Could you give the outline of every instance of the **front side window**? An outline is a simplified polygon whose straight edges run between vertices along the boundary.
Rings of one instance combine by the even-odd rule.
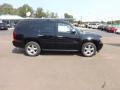
[[[59,23],[58,26],[58,32],[61,33],[70,33],[71,27],[69,25],[61,23]]]

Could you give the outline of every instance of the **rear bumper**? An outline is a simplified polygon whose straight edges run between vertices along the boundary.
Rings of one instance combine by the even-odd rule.
[[[14,41],[12,41],[12,42],[15,47],[24,48],[25,46],[24,42],[16,40]]]

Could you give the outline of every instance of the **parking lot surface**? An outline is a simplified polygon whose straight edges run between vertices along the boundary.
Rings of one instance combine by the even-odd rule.
[[[12,31],[0,31],[0,83],[0,90],[120,90],[120,35],[104,32],[96,30],[92,30],[84,29],[84,30],[99,34],[103,36],[103,40],[104,46],[102,50],[95,56],[89,58],[83,57],[78,53],[74,52],[69,53],[67,52],[44,52],[40,55],[36,57],[29,57],[24,55],[23,52],[25,52],[21,49],[15,48],[12,44]]]

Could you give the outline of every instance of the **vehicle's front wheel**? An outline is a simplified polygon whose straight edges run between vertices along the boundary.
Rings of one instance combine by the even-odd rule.
[[[38,43],[32,41],[28,42],[25,46],[25,54],[27,54],[29,56],[38,56],[40,54],[41,50],[40,45]]]
[[[96,48],[95,44],[90,42],[87,42],[82,45],[82,50],[81,51],[83,55],[83,56],[87,57],[91,57],[96,54],[97,49]]]

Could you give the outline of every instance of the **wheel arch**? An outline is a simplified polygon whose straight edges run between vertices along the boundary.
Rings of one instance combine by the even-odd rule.
[[[87,39],[83,40],[83,41],[81,45],[81,47],[82,49],[82,45],[85,43],[91,42],[91,43],[95,44],[97,51],[99,51],[99,46],[98,48],[99,40],[92,40],[94,39],[90,40]]]
[[[25,41],[25,45],[29,42],[31,42],[32,41],[37,43],[41,46],[40,42],[36,39],[30,38],[26,38],[28,39],[25,39],[24,43]]]

